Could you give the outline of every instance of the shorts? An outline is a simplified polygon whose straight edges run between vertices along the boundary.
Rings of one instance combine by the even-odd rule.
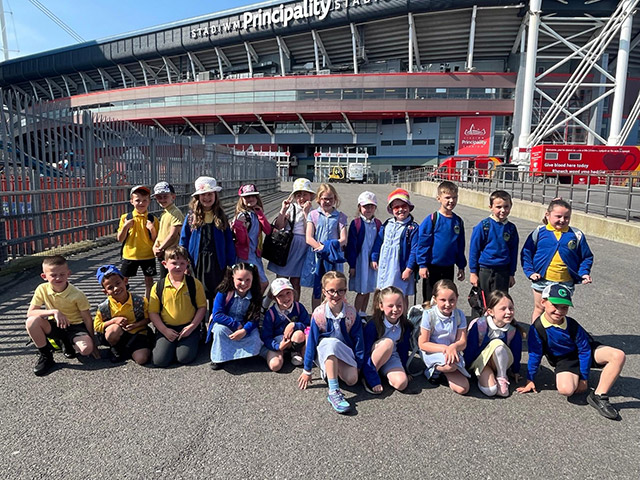
[[[123,353],[129,354],[141,349],[151,349],[152,347],[151,343],[153,339],[153,333],[148,327],[146,334],[141,332],[133,334],[126,332],[123,333],[119,341],[115,346],[123,351]],[[99,332],[96,336],[100,345],[111,347],[113,346],[106,340],[105,334]]]
[[[549,285],[555,284],[559,284],[563,286],[568,289],[573,296],[575,288],[575,285],[573,281],[567,282],[558,282],[547,280],[542,278],[536,282],[532,282],[532,287],[536,292],[540,293]]]
[[[84,323],[76,324],[71,324],[65,329],[58,327],[55,320],[49,320],[49,324],[51,328],[51,332],[46,336],[53,339],[57,339],[73,343],[74,338],[79,337],[85,336],[89,336],[89,333]]]
[[[554,366],[556,375],[559,373],[568,372],[572,373],[580,377],[580,364],[577,352],[575,354],[560,358]],[[594,353],[597,348],[602,345],[599,341],[591,340],[590,344],[591,348],[591,363],[590,368],[601,369],[605,366],[597,363],[594,357]]]
[[[144,277],[153,277],[157,275],[156,266],[156,259],[140,260],[133,260],[123,259],[121,266],[121,271],[124,277],[135,277],[139,266],[142,270]]]

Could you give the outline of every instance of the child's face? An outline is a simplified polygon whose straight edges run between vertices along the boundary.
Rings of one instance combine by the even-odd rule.
[[[137,212],[142,213],[146,212],[148,208],[150,201],[150,197],[147,195],[143,195],[139,193],[133,193],[131,196],[130,202],[133,206]]]
[[[456,307],[457,303],[457,297],[454,291],[449,289],[441,289],[434,298],[435,298],[437,307],[444,315],[449,316],[453,313]]]
[[[370,220],[374,215],[377,207],[376,206],[372,204],[367,204],[369,205],[361,205],[360,207],[360,211],[363,216],[367,219]]]
[[[121,275],[114,274],[103,280],[103,289],[105,294],[112,297],[113,299],[122,304],[126,302],[128,298],[128,291],[127,289],[128,279],[120,276]]]
[[[447,192],[443,192],[438,194],[437,199],[441,206],[441,210],[446,213],[452,213],[457,204],[458,198],[458,193]]]
[[[407,219],[410,213],[409,209],[409,205],[405,202],[398,199],[394,199],[390,206],[394,216],[397,221],[403,221]]]
[[[495,324],[499,327],[503,327],[508,324],[513,320],[514,316],[514,306],[512,302],[508,297],[504,297],[492,308],[488,308],[487,311],[493,318]]]
[[[306,191],[298,191],[293,194],[294,200],[301,206],[312,199],[312,195],[310,192]]]
[[[549,223],[554,229],[559,230],[569,225],[571,216],[571,211],[565,207],[561,206],[555,206],[551,212],[547,212],[545,215]]]
[[[242,197],[244,206],[248,209],[252,209],[256,206],[258,201],[258,197],[255,195],[252,195],[248,196]]]
[[[509,215],[512,207],[511,202],[505,200],[500,198],[495,198],[490,208],[490,210],[497,219],[502,221],[506,219]]]
[[[176,258],[172,258],[168,260],[164,260],[162,263],[168,271],[170,276],[174,278],[181,278],[186,273],[189,263],[186,259],[180,257]]]
[[[210,210],[213,206],[216,200],[216,193],[214,192],[207,192],[209,193],[204,193],[199,195],[199,200],[204,210]]]
[[[404,301],[403,296],[395,293],[390,293],[382,297],[380,304],[380,308],[389,322],[394,324],[398,322],[403,313],[404,307]]]
[[[345,280],[338,278],[335,279],[331,279],[325,282],[323,289],[326,300],[330,308],[334,308],[341,307],[345,297],[347,290]]]
[[[233,273],[234,288],[237,293],[243,298],[249,291],[251,287],[253,279],[253,273],[247,270],[238,270]]]
[[[555,305],[547,299],[542,299],[542,305],[544,309],[545,317],[550,323],[561,324],[564,320],[569,310],[569,305],[559,304]]]
[[[163,208],[165,208],[169,206],[175,202],[176,195],[171,193],[163,193],[161,194],[157,194],[156,193],[155,198],[159,205]]]
[[[67,286],[69,277],[71,272],[67,264],[63,265],[43,265],[43,273],[41,274],[41,278],[48,282],[56,292],[62,292]]]
[[[280,308],[280,309],[284,310],[288,310],[293,305],[294,299],[294,291],[290,289],[284,289],[279,293],[275,297],[276,302]]]
[[[335,197],[333,193],[329,190],[322,193],[319,198],[319,204],[322,209],[326,211],[329,211],[333,209],[335,205]]]

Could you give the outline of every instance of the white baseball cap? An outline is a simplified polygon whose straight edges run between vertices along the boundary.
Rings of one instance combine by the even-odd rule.
[[[195,191],[192,196],[208,193],[221,191],[222,187],[218,186],[215,178],[212,177],[202,176],[197,178],[195,182]]]
[[[289,289],[293,290],[293,287],[290,281],[286,278],[276,278],[271,284],[271,292],[274,297],[276,296],[284,290]]]
[[[377,200],[376,196],[373,192],[367,191],[365,191],[360,194],[358,198],[358,204],[361,206],[369,205],[373,205],[377,206]]]

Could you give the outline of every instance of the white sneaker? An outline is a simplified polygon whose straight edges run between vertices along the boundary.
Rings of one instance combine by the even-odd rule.
[[[291,362],[293,366],[299,367],[303,365],[303,359],[301,355],[296,353],[295,353],[291,355]]]

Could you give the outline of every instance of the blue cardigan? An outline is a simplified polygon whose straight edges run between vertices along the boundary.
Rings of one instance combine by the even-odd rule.
[[[381,384],[381,380],[377,370],[372,361],[371,354],[374,343],[379,339],[376,327],[374,322],[371,319],[366,325],[364,329],[364,349],[365,353],[363,369],[363,374],[366,381],[371,388]],[[412,333],[412,328],[405,328],[402,336],[395,346],[403,366],[407,363],[410,346],[410,340]]]
[[[215,298],[211,319],[211,324],[218,323],[224,325],[234,332],[244,327],[248,335],[256,328],[258,327],[259,321],[248,321],[245,323],[234,320],[228,313],[231,306],[234,302],[235,296],[232,296],[227,303],[227,293],[218,292]],[[211,331],[211,325],[210,327],[209,331]]]
[[[475,226],[472,232],[469,248],[469,264],[470,272],[477,274],[480,267],[491,268],[509,268],[509,276],[514,276],[516,271],[518,258],[519,237],[515,225],[510,222],[502,223],[495,220],[490,217],[483,220]]]
[[[365,239],[366,229],[366,222],[360,218],[360,227],[358,231],[356,228],[356,220],[354,219],[349,226],[348,235],[348,239],[345,252],[345,257],[351,268],[356,268],[357,259]],[[374,218],[372,219],[376,226],[376,234],[378,233],[381,227],[380,219]]]
[[[488,344],[490,341],[488,337],[488,327],[481,342],[479,338],[478,323],[474,322],[468,332],[467,345],[463,353],[465,364],[470,366],[476,359]],[[522,336],[518,330],[513,337],[513,338],[508,346],[513,356],[513,363],[511,366],[511,370],[514,374],[518,374],[520,370],[520,366],[522,350]],[[506,344],[506,333],[503,340]]]
[[[454,213],[452,217],[447,217],[438,213],[434,227],[433,222],[432,215],[427,216],[420,225],[418,242],[416,255],[417,263],[420,268],[427,267],[427,265],[450,266],[455,264],[461,269],[465,268],[467,264],[465,253],[465,240],[464,223],[460,217]]]
[[[231,230],[228,226],[223,232],[215,227],[213,229],[217,260],[220,267],[223,271],[226,267],[231,266],[235,263],[236,253]],[[199,258],[201,234],[201,228],[192,229],[189,222],[192,212],[189,212],[184,221],[179,244],[188,249],[191,260],[191,264],[195,271]]]
[[[521,252],[521,262],[524,273],[528,277],[535,273],[544,276],[557,250],[568,269],[574,283],[581,283],[583,275],[590,274],[593,263],[593,255],[583,234],[570,226],[568,231],[561,234],[560,241],[556,239],[554,232],[546,228],[538,229],[537,244],[533,239],[533,231],[527,238]],[[582,236],[579,241],[576,232]]]
[[[413,220],[413,216],[409,215],[410,220],[405,226],[403,237],[404,241],[400,242],[400,247],[399,258],[400,262],[399,269],[401,272],[407,268],[415,269],[416,265],[416,253],[418,242],[418,233],[419,227],[417,223]],[[371,262],[379,262],[380,250],[384,240],[385,226],[393,219],[388,219],[380,228],[372,249],[371,258]]]
[[[274,338],[280,335],[283,335],[285,327],[292,321],[295,323],[294,331],[304,331],[310,324],[310,317],[305,307],[299,302],[294,302],[293,307],[288,319],[281,315],[275,305],[272,305],[265,314],[263,321],[261,333],[261,338],[266,348],[273,351],[278,351],[281,345]]]

